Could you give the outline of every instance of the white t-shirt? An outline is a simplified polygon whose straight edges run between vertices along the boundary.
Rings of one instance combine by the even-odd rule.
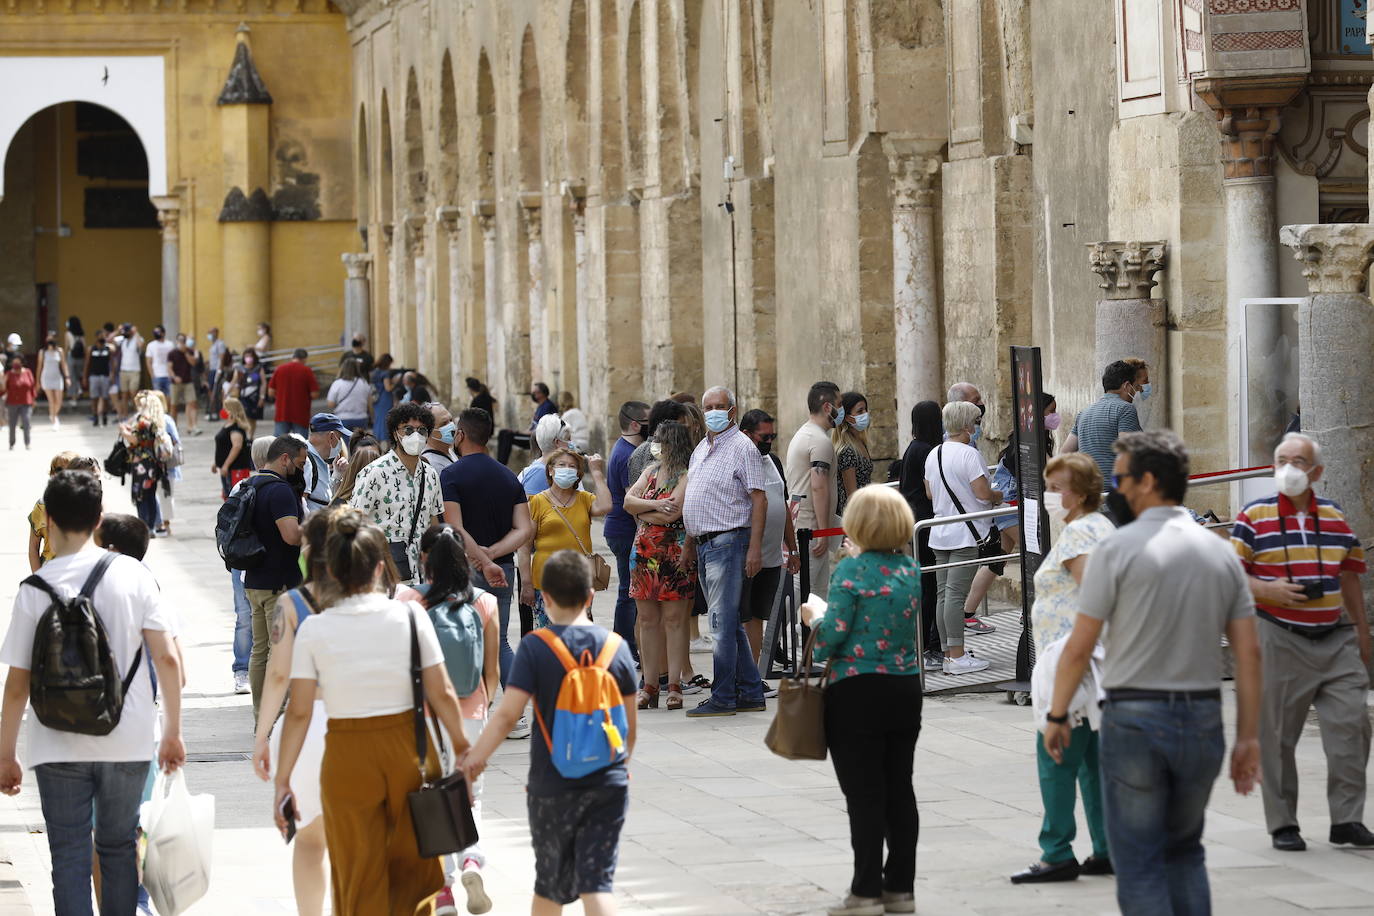
[[[371,387],[367,381],[360,379],[350,380],[336,379],[331,385],[327,393],[327,401],[335,404],[333,412],[344,420],[366,418],[368,414],[368,403]]]
[[[781,566],[784,561],[783,547],[787,507],[784,492],[784,482],[772,459],[767,456],[760,456],[764,467],[766,503],[766,519],[761,548],[763,569]]]
[[[422,669],[442,663],[443,656],[429,616],[416,604],[396,601],[376,592],[350,597],[330,607],[327,612],[306,618],[295,634],[291,679],[316,680],[330,718],[366,718],[394,714],[414,708],[410,675],[410,645],[408,615],[414,615],[419,642]]]
[[[152,664],[145,651],[125,699],[119,724],[108,736],[93,736],[53,730],[40,723],[35,715],[28,716],[27,766],[58,762],[127,762],[148,761],[154,741],[155,711],[150,679],[144,670]],[[117,670],[125,677],[143,640],[143,630],[170,631],[157,582],[147,568],[134,558],[116,555],[94,592],[93,603],[107,633]],[[22,586],[16,595],[12,617],[0,653],[0,664],[30,671],[36,624],[52,603],[48,595],[36,587]],[[77,595],[96,562],[108,552],[90,544],[76,554],[55,558],[44,565],[38,573],[62,595]]]
[[[175,347],[175,343],[165,340],[155,340],[147,345],[146,354],[151,363],[153,377],[157,378],[170,376],[168,357]]]
[[[962,503],[964,512],[971,513],[993,508],[992,503],[976,498],[970,484],[980,478],[987,479],[987,472],[978,450],[966,444],[947,441],[930,452],[925,463],[924,478],[929,487],[936,517],[940,518],[962,514],[955,504],[941,478],[939,460],[943,460],[944,478]],[[977,546],[967,523],[938,525],[931,530],[929,545],[932,549],[951,550]],[[992,523],[988,518],[971,522],[979,534],[980,539],[986,535]]]
[[[140,361],[141,357],[140,350],[143,344],[142,338],[138,336],[130,337],[119,335],[114,338],[116,343],[120,348],[120,371],[140,371]]]

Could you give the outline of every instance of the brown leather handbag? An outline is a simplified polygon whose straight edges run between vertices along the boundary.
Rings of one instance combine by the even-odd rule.
[[[805,676],[783,678],[779,682],[775,716],[764,739],[769,750],[781,757],[794,760],[824,760],[827,756],[824,717],[824,688],[829,678],[830,666],[829,661],[818,680]],[[799,671],[810,672],[812,665],[813,646],[818,632],[814,627],[805,646]]]
[[[561,509],[551,498],[544,494],[550,505],[563,521],[591,566],[593,585],[594,591],[603,591],[609,587],[611,576],[611,568],[606,560],[598,554],[588,550],[576,530]]]

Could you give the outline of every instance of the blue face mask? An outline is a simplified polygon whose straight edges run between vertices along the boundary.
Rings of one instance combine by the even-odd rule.
[[[730,426],[729,414],[729,410],[714,409],[705,412],[705,422],[707,429],[714,433],[721,432]]]
[[[975,424],[971,438],[971,442],[976,443],[981,437],[981,424]]]
[[[1152,383],[1147,383],[1140,387],[1134,400],[1143,401],[1149,398],[1152,392]]]
[[[846,414],[843,406],[837,406],[835,414],[833,416],[832,421],[835,427],[838,427],[844,420]]]
[[[871,417],[869,413],[858,414],[853,416],[855,430],[862,432],[866,430],[869,426],[871,421]]]
[[[439,438],[446,444],[452,445],[454,441],[456,429],[456,423],[450,422],[438,430]]]
[[[580,478],[579,472],[574,468],[559,467],[554,470],[553,481],[559,487],[565,489],[571,489],[576,485]]]

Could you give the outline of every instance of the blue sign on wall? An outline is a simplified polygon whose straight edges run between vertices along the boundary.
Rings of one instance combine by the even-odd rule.
[[[1369,0],[1342,0],[1340,7],[1340,27],[1339,44],[1343,55],[1370,55],[1373,50],[1366,38],[1366,23],[1365,16],[1369,7]]]

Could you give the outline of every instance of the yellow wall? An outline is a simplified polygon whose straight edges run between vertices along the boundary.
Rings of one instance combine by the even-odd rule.
[[[356,249],[358,238],[355,222],[341,220],[325,222],[279,222],[272,224],[271,245],[272,324],[274,347],[338,345],[343,325],[343,299],[346,274],[340,259],[340,252]]]

